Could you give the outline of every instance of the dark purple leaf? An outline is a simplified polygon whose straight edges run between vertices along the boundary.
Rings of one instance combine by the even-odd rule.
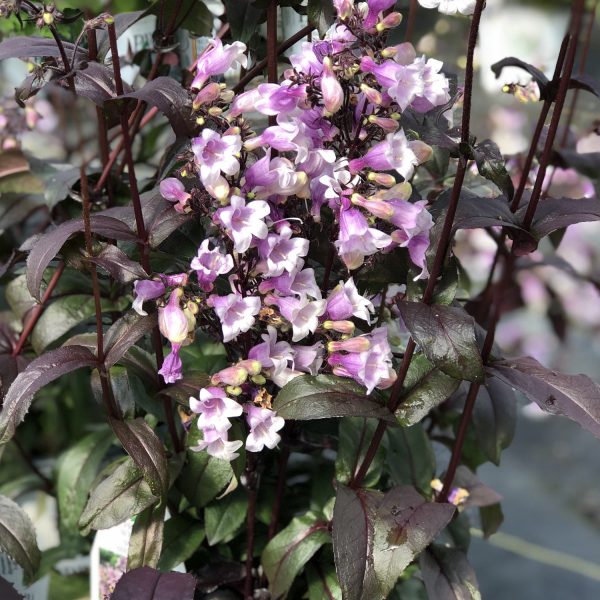
[[[60,58],[60,52],[56,43],[52,38],[48,38],[32,36],[16,36],[7,39],[0,43],[0,61],[9,58],[50,57]],[[74,44],[67,42],[63,42],[68,58],[72,58],[75,47]],[[77,51],[77,55],[78,59],[84,60],[88,57],[86,50],[80,47]]]
[[[312,513],[308,513],[302,516],[294,518],[291,523],[276,535],[266,546],[261,557],[261,562],[268,580],[272,598],[282,598],[286,596],[295,578],[301,571],[305,565],[322,546],[330,540],[327,523]]]
[[[491,198],[478,196],[472,192],[466,189],[461,192],[452,230],[482,228],[497,226],[519,228],[519,222],[512,212],[505,196],[500,196]],[[436,216],[438,221],[447,208],[451,192],[446,190],[439,197],[433,206],[432,213]]]
[[[186,573],[179,573],[175,572],[163,573],[149,567],[142,567],[125,573],[118,582],[110,600],[194,600],[196,585],[196,580],[193,575]]]
[[[27,260],[27,284],[30,294],[36,299],[40,300],[40,288],[44,272],[46,268],[57,254],[70,236],[84,229],[83,219],[74,219],[60,225],[52,231],[36,238]],[[136,234],[124,223],[114,218],[102,215],[92,215],[90,220],[92,232],[111,239],[132,241],[137,239]]]
[[[365,389],[350,379],[329,375],[302,375],[295,378],[283,387],[276,397],[273,408],[285,419],[298,420],[310,420],[351,416],[364,417],[373,417],[395,423],[395,418],[384,405],[371,396],[367,396]]]
[[[576,170],[580,173],[594,180],[598,179],[600,172],[600,152],[580,153],[574,150],[562,149],[554,152],[552,158],[552,164],[564,169],[572,168]]]
[[[136,11],[134,12],[130,12],[120,13],[113,16],[117,38],[123,34],[127,29],[148,14],[148,11]],[[98,55],[102,60],[110,49],[110,44],[106,27],[96,31],[97,41]]]
[[[141,513],[136,516],[132,530],[128,551],[127,568],[130,570],[145,566],[152,567],[156,567],[160,557],[162,546],[166,503],[162,503],[157,506],[147,508]]]
[[[489,374],[498,378],[524,394],[546,412],[565,416],[575,421],[598,437],[600,437],[600,387],[586,375],[567,375],[545,368],[532,357],[522,357],[514,359],[494,362],[488,369]]]
[[[557,230],[577,223],[595,221],[600,220],[600,200],[596,198],[582,198],[578,199],[564,198],[545,198],[540,200],[535,215],[531,228],[531,232],[538,240]],[[518,218],[523,218],[526,208],[522,207],[517,213]]]
[[[481,507],[490,506],[498,503],[502,500],[502,496],[492,489],[482,483],[474,473],[464,465],[460,465],[457,470],[454,481],[454,486],[466,489],[470,494],[462,506],[467,507]]]
[[[479,446],[489,460],[499,466],[501,453],[512,441],[516,426],[516,398],[512,389],[497,379],[490,379],[484,387],[480,388],[474,408],[472,420]]]
[[[460,550],[434,544],[421,555],[420,566],[429,600],[480,600],[481,598],[475,573],[473,569],[468,562],[465,554]]]
[[[35,529],[27,513],[16,503],[4,496],[0,496],[0,550],[11,558],[23,569],[26,583],[31,581],[39,567],[41,556],[37,543]]]
[[[169,485],[169,479],[168,466],[164,446],[155,433],[143,419],[139,418],[134,420],[126,421],[111,420],[110,423],[116,435],[127,452],[141,470],[146,481],[150,487],[151,492],[159,498],[165,495]]]
[[[430,361],[445,373],[459,380],[480,381],[484,378],[483,366],[475,334],[475,324],[473,318],[464,311],[464,309],[440,305],[427,305],[415,302],[400,302],[398,306],[406,326],[416,342]]]
[[[488,538],[499,530],[500,527],[504,520],[503,512],[500,503],[479,508],[479,512],[480,520],[484,538]]]
[[[191,95],[181,84],[171,77],[159,77],[147,83],[139,90],[125,94],[122,98],[134,98],[156,107],[167,117],[176,136],[191,137],[197,127],[192,110]]]
[[[336,568],[344,598],[348,600],[377,600],[387,598],[402,573],[418,554],[423,551],[450,521],[456,509],[452,504],[428,502],[411,486],[395,487],[385,494],[369,490],[353,490],[339,484],[333,516],[333,543]]]
[[[591,93],[600,98],[600,81],[592,76],[585,74],[572,77],[570,82],[569,89],[578,89],[586,91]]]
[[[546,100],[554,91],[551,87],[551,83],[541,70],[515,57],[507,57],[497,62],[490,67],[498,79],[502,71],[506,67],[517,67],[529,73],[539,86],[541,99]]]
[[[373,531],[377,509],[384,495],[379,491],[359,489],[355,490],[343,485],[338,485],[332,524],[332,539],[336,569],[344,600],[366,600],[365,589],[373,589],[374,584],[372,571]],[[372,596],[373,600],[379,596]]]
[[[178,229],[191,218],[189,214],[181,214],[174,210],[172,204],[166,203],[162,211],[148,224],[149,238],[149,243],[152,248],[158,247],[162,242],[168,238],[171,233]]]
[[[90,350],[81,346],[69,346],[50,351],[32,361],[23,372],[19,373],[7,392],[0,415],[0,444],[8,442],[12,437],[18,424],[24,419],[35,393],[43,387],[63,375],[83,367],[92,367],[96,365],[96,358]]]
[[[116,245],[108,244],[96,256],[90,257],[89,260],[102,268],[116,281],[123,284],[130,283],[137,279],[147,279],[149,276],[138,262],[132,260],[120,249]]]
[[[156,315],[141,316],[134,312],[128,312],[113,324],[106,333],[105,340],[105,364],[108,369],[118,362],[135,343],[143,336],[151,331],[157,324],[157,319]]]
[[[24,596],[17,592],[13,586],[7,580],[0,576],[0,597],[4,600],[24,600]]]
[[[87,98],[102,108],[106,101],[117,97],[113,73],[113,70],[107,66],[96,62],[84,63],[74,72],[74,81],[77,95]],[[124,84],[124,90],[127,94],[131,89],[130,85]],[[67,85],[65,81],[62,85]]]
[[[480,175],[493,182],[506,196],[511,201],[514,195],[514,187],[510,176],[506,168],[506,164],[503,156],[498,147],[493,141],[488,139],[481,142],[474,148],[475,159]]]

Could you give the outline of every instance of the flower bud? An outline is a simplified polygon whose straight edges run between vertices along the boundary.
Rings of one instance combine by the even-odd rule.
[[[354,353],[359,353],[368,351],[371,346],[370,340],[366,337],[360,336],[341,341],[332,341],[327,344],[327,348],[328,352],[335,352],[344,351]]]
[[[248,374],[252,376],[257,375],[261,372],[262,368],[262,364],[258,360],[246,359],[248,360],[243,360],[238,363],[238,366],[242,367],[247,370]]]
[[[341,85],[334,74],[331,59],[330,57],[325,57],[323,61],[323,72],[321,78],[321,88],[325,109],[330,114],[334,114],[339,111],[343,103],[344,95],[343,89]]]
[[[396,120],[389,118],[378,117],[374,115],[370,115],[368,119],[369,122],[378,126],[382,129],[387,133],[393,133],[398,130],[399,124]]]
[[[54,17],[52,13],[44,11],[42,17],[44,24],[48,26],[52,25],[54,22]]]
[[[381,93],[377,90],[363,83],[360,87],[361,90],[372,104],[380,105],[382,102],[382,98]]]
[[[168,286],[174,286],[178,287],[187,285],[188,281],[188,273],[178,273],[180,274],[164,275],[160,276],[161,280]]]
[[[208,114],[212,116],[219,116],[223,113],[223,109],[219,107],[215,106],[214,106],[210,108],[209,107]]]
[[[188,318],[180,306],[180,299],[183,294],[182,289],[178,288],[171,293],[168,303],[165,307],[159,308],[158,317],[159,328],[162,334],[173,344],[179,344],[185,340],[188,334]]]
[[[334,5],[336,9],[339,19],[343,21],[351,17],[353,13],[354,5],[354,0],[334,0]]]
[[[330,330],[338,332],[344,334],[351,334],[355,331],[355,326],[352,321],[344,320],[334,321],[328,320],[323,323],[323,328],[326,330]]]
[[[382,173],[370,172],[368,175],[368,180],[377,184],[390,188],[396,184],[396,179],[391,175],[386,173]]]
[[[246,382],[248,375],[248,371],[244,368],[238,365],[233,365],[235,366],[228,367],[214,374],[211,378],[211,385],[225,384],[231,386],[239,386]]]
[[[401,23],[402,19],[402,14],[398,12],[391,12],[375,26],[378,32],[382,32],[388,29],[397,27]]]
[[[241,387],[237,386],[227,386],[226,389],[227,394],[231,395],[232,396],[237,396],[241,395],[243,391]]]
[[[205,104],[209,104],[213,102],[219,98],[221,94],[221,89],[218,83],[213,82],[205,86],[196,96],[193,102],[193,110],[198,110],[201,106]]]
[[[263,385],[266,383],[266,379],[262,374],[258,374],[251,377],[252,382],[258,385]]]
[[[367,199],[356,193],[352,195],[351,200],[353,204],[363,207],[376,217],[383,219],[390,219],[394,213],[394,206],[380,200],[373,200]]]

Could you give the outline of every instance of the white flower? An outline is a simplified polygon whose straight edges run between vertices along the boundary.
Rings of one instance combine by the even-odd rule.
[[[439,12],[446,14],[455,14],[459,12],[465,15],[469,15],[473,14],[476,4],[476,0],[418,0],[420,5],[426,8],[438,8]]]

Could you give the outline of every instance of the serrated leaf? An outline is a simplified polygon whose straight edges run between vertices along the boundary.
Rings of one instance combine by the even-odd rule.
[[[111,596],[111,600],[154,600],[194,600],[196,585],[196,580],[192,574],[178,572],[162,573],[149,567],[142,567],[125,573],[118,582]]]
[[[331,375],[302,375],[295,378],[283,387],[276,396],[273,407],[282,418],[296,420],[309,420],[349,416],[366,417],[373,417],[393,422],[393,416],[385,406],[366,394],[364,388],[348,378],[344,378]]]
[[[224,498],[215,501],[207,506],[204,510],[204,516],[206,535],[208,543],[212,546],[224,542],[228,542],[233,538],[245,521],[248,507],[248,500],[247,495],[243,489],[238,489]]]
[[[204,528],[201,522],[192,519],[183,515],[175,515],[165,523],[163,542],[161,555],[158,564],[158,568],[162,571],[166,571],[171,570],[181,563],[190,558],[201,545],[205,536]]]
[[[261,562],[269,583],[269,590],[274,598],[285,597],[297,575],[301,572],[305,565],[320,548],[330,540],[327,523],[321,520],[314,513],[308,513],[302,516],[294,518],[288,526],[281,531],[268,543],[263,552]]]
[[[421,555],[420,564],[421,570],[427,591],[430,600],[482,600],[478,588],[478,584],[474,570],[470,566],[464,553],[458,549],[450,548],[434,544],[425,552]]]
[[[492,364],[488,370],[490,374],[497,377],[506,383],[524,394],[546,412],[565,416],[573,420],[596,436],[600,438],[600,389],[597,384],[585,375],[567,375],[546,368],[534,359],[530,357],[521,357],[516,359],[497,361]]]
[[[425,356],[419,354],[412,359],[407,375],[401,402],[395,412],[398,421],[404,428],[418,423],[433,409],[449,398],[459,387],[460,381],[446,374],[429,362]]]
[[[439,305],[428,306],[422,303],[401,302],[399,306],[402,317],[409,331],[428,359],[445,373],[459,380],[482,381],[484,377],[483,365],[475,335],[474,320],[463,309]]]
[[[50,351],[32,361],[25,370],[19,373],[11,385],[5,397],[0,415],[0,445],[8,442],[13,436],[17,426],[24,418],[28,411],[35,393],[43,387],[63,375],[83,367],[91,367],[96,365],[96,358],[90,350],[81,346],[72,345],[68,347],[60,348]]]
[[[162,503],[157,506],[151,506],[135,517],[128,549],[127,567],[128,571],[145,566],[156,567],[160,557],[163,539],[164,520],[166,504]]]
[[[169,478],[168,467],[164,445],[155,433],[142,418],[126,421],[110,420],[111,427],[127,452],[141,470],[153,494],[158,497],[163,497],[167,492],[169,485]]]
[[[434,451],[427,435],[420,423],[409,427],[388,428],[386,434],[387,459],[385,465],[395,485],[412,485],[423,493],[427,494],[431,492],[430,482],[435,476],[435,470],[436,464]]]
[[[78,533],[77,526],[87,501],[88,492],[95,479],[101,463],[114,438],[112,432],[107,428],[90,434],[81,439],[64,454],[60,463],[57,480],[57,495],[61,530]]]
[[[0,549],[16,562],[23,569],[26,581],[31,581],[39,567],[41,556],[37,543],[35,529],[30,519],[19,505],[4,496],[0,496]]]
[[[157,319],[156,315],[142,316],[132,311],[126,313],[111,326],[106,333],[105,340],[105,366],[109,368],[121,360],[126,353],[131,349],[141,337],[153,330],[157,323]]]
[[[70,236],[84,229],[83,219],[75,219],[61,224],[56,229],[37,238],[27,259],[27,283],[29,291],[34,298],[40,300],[40,288],[45,269],[57,254]],[[137,239],[136,234],[123,222],[115,218],[102,215],[92,215],[90,219],[91,229],[94,233],[113,239],[128,241],[133,241]]]
[[[107,529],[126,520],[158,502],[158,498],[153,494],[141,471],[129,456],[113,470],[91,490],[90,496],[79,521],[79,526],[83,534],[87,535],[91,529]]]

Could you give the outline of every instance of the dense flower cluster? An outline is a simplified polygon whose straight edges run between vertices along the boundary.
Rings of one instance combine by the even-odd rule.
[[[338,18],[323,40],[303,44],[280,83],[265,83],[238,96],[214,79],[236,63],[246,64],[243,44],[224,45],[218,39],[198,59],[192,87],[196,96],[193,104],[202,133],[191,141],[191,152],[179,175],[162,180],[160,192],[181,213],[194,212],[204,220],[206,235],[187,273],[136,282],[134,308],[144,315],[143,302],[159,299],[159,326],[172,348],[160,372],[167,384],[182,379],[181,346],[190,343],[198,326],[226,344],[232,365],[212,376],[210,384],[189,402],[204,436],[197,449],[230,461],[243,443],[228,438],[233,418],[245,415],[249,432],[244,447],[254,453],[277,445],[284,422],[271,408],[271,400],[279,388],[302,374],[330,373],[357,381],[368,393],[391,386],[395,378],[385,315],[393,314],[360,290],[360,270],[369,268],[376,255],[407,251],[416,279],[428,277],[425,255],[433,222],[424,201],[414,197],[410,181],[417,167],[431,157],[431,148],[399,127],[402,111],[426,112],[449,101],[449,85],[439,61],[418,56],[409,43],[388,47],[385,43],[385,30],[400,23],[400,13],[388,12],[395,0],[373,0],[356,4],[351,0],[335,0]],[[331,255],[322,264],[338,264],[345,277],[329,286],[331,269],[318,270],[310,256],[324,250]],[[252,123],[247,113],[273,118],[270,125],[258,131],[262,117]]]

